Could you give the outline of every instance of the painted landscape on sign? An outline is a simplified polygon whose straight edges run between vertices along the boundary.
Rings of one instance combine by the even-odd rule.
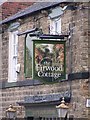
[[[34,69],[33,73],[34,71],[34,76],[35,78],[44,80],[49,81],[56,81],[64,77],[65,69],[65,45],[62,41],[62,43],[58,42],[52,42],[54,41],[47,43],[45,42],[47,41],[42,41],[44,42],[35,42],[34,47]]]

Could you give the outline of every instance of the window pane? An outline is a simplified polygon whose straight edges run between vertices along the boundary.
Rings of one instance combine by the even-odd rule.
[[[50,34],[61,34],[61,18],[59,16],[58,18],[52,19],[51,18],[50,25]]]
[[[15,80],[17,77],[16,68],[17,62],[17,58],[15,56],[13,59],[13,75]]]
[[[14,32],[10,32],[9,35],[9,73],[8,82],[16,82],[17,80],[17,74],[16,70],[17,60],[18,46],[18,36],[17,35],[18,31],[12,31]]]
[[[25,49],[25,77],[32,78],[32,61],[33,47],[33,43],[28,33],[26,40]]]

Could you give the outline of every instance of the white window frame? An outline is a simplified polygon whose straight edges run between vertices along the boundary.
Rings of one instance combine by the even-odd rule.
[[[15,31],[9,32],[9,62],[8,66],[9,64],[8,73],[8,82],[16,82],[17,80],[17,72],[16,71],[17,63],[18,49],[18,34],[17,36],[18,31],[17,30]]]
[[[61,34],[61,17],[57,17],[57,18],[50,19],[50,34],[59,35]]]

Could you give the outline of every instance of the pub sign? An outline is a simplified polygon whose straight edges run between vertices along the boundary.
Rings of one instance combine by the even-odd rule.
[[[49,40],[34,40],[33,43],[33,78],[39,80],[46,82],[56,82],[60,80],[65,79],[66,75],[66,71],[65,58],[65,41]]]

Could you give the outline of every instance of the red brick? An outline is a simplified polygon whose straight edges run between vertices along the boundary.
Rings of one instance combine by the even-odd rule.
[[[6,2],[2,4],[2,19],[4,19],[10,16],[11,16],[16,13],[19,12],[19,11],[24,9],[29,6],[33,4],[33,2]]]

